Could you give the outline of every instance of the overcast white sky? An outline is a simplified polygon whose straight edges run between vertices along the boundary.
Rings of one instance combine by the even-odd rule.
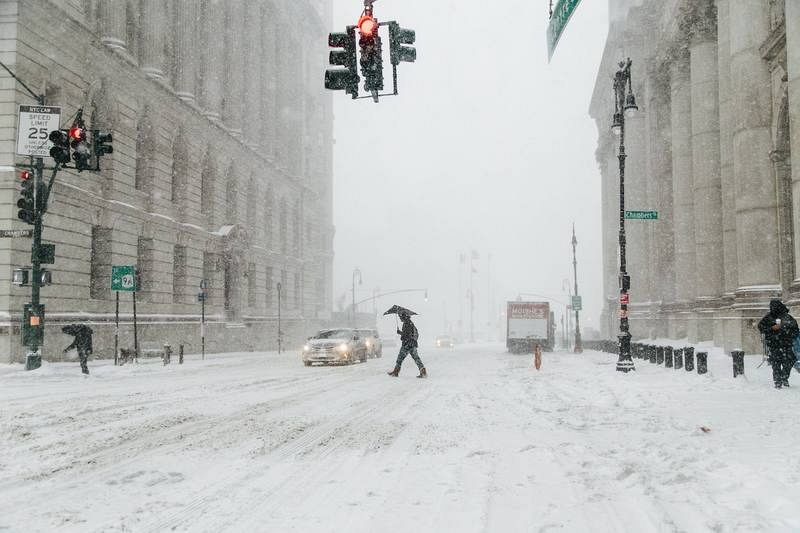
[[[429,302],[415,294],[382,300],[378,308],[398,303],[419,311],[421,331],[430,336],[444,332],[446,320],[457,326],[459,306],[459,253],[477,250],[481,259],[475,263],[476,331],[484,331],[489,318],[487,256],[492,255],[491,283],[496,304],[490,311],[496,319],[504,302],[522,292],[543,293],[566,301],[563,279],[572,281],[571,228],[574,221],[578,236],[579,286],[585,302],[581,325],[598,326],[601,305],[600,176],[595,160],[597,131],[587,112],[607,32],[607,1],[583,0],[549,65],[546,56],[547,0],[510,0],[504,3],[481,0],[379,0],[374,7],[378,20],[397,20],[403,27],[416,29],[418,60],[399,65],[399,96],[382,99],[378,105],[367,99],[354,101],[341,92],[334,93],[335,131],[334,191],[335,223],[334,301],[350,289],[353,269],[359,267],[364,277],[357,296],[368,297],[377,286],[383,291],[413,287],[428,287]],[[342,31],[347,24],[355,24],[364,4],[359,0],[334,0],[333,30]],[[388,39],[384,39],[384,58],[388,64]],[[466,270],[460,296],[466,296]],[[467,328],[468,309],[462,311]]]

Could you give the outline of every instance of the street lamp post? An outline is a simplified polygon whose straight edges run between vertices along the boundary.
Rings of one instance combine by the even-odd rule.
[[[619,354],[616,371],[627,372],[635,369],[630,353],[631,335],[629,329],[628,310],[630,283],[630,277],[627,272],[626,257],[625,212],[624,177],[626,156],[625,151],[625,118],[632,118],[638,109],[632,89],[631,77],[630,73],[632,62],[629,57],[627,60],[619,63],[619,68],[614,77],[615,108],[612,127],[612,132],[620,137],[619,156],[620,193],[619,198],[619,242],[620,264],[619,282],[620,286],[620,331],[618,335],[619,343]]]
[[[278,354],[280,354],[282,350],[282,339],[281,318],[282,296],[282,285],[279,281],[277,284],[277,288],[278,308],[277,307],[278,315],[277,314],[278,321],[277,342],[278,344]]]
[[[581,335],[579,321],[579,308],[573,300],[573,307],[575,311],[575,342],[574,353],[582,353]],[[573,257],[574,279],[574,294],[575,296],[574,300],[577,300],[578,294],[577,271],[576,249],[577,243],[574,224],[573,225],[573,232],[572,241]]]
[[[356,303],[355,296],[356,278],[358,278],[358,284],[361,285],[362,283],[362,278],[360,269],[355,268],[353,272],[352,279],[352,327],[356,328],[357,324],[356,313]]]

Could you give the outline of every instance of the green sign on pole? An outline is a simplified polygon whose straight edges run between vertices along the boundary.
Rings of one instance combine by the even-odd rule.
[[[582,309],[582,297],[580,296],[572,296],[572,309],[576,311],[581,311]]]
[[[625,211],[625,218],[628,219],[653,220],[658,220],[658,211]]]
[[[551,60],[556,47],[565,28],[570,19],[581,0],[559,0],[552,14],[547,32],[548,56],[548,61]]]
[[[134,292],[137,290],[136,281],[135,266],[112,266],[111,286],[111,290],[116,291]]]

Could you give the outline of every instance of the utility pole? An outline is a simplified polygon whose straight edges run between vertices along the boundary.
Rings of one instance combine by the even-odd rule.
[[[573,223],[573,233],[572,240],[573,258],[574,280],[574,291],[575,297],[573,303],[573,308],[575,312],[575,342],[574,353],[582,353],[582,348],[579,318],[579,312],[583,302],[579,302],[577,275],[577,268],[576,251],[577,241],[575,233],[575,227]],[[579,306],[574,304],[579,303]]]
[[[357,327],[356,306],[355,292],[356,282],[356,278],[358,278],[358,284],[361,285],[362,283],[362,278],[360,269],[355,268],[353,272],[352,279],[352,320],[351,322],[354,329]]]
[[[282,296],[282,285],[280,281],[277,284],[278,310],[277,308],[278,314],[277,316],[278,320],[277,341],[278,345],[278,354],[281,354],[282,350],[282,339],[281,318]]]
[[[469,307],[470,323],[470,343],[475,343],[474,328],[474,275],[475,271],[473,262],[478,254],[472,249],[470,257],[470,280],[469,301],[470,309]]]

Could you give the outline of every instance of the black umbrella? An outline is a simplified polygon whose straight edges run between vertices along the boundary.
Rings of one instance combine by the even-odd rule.
[[[92,330],[88,326],[80,324],[70,324],[62,327],[62,332],[69,335],[75,336],[84,333],[93,334]]]
[[[393,305],[390,309],[385,312],[384,315],[395,314],[400,314],[417,315],[417,313],[406,308],[397,305]]]

